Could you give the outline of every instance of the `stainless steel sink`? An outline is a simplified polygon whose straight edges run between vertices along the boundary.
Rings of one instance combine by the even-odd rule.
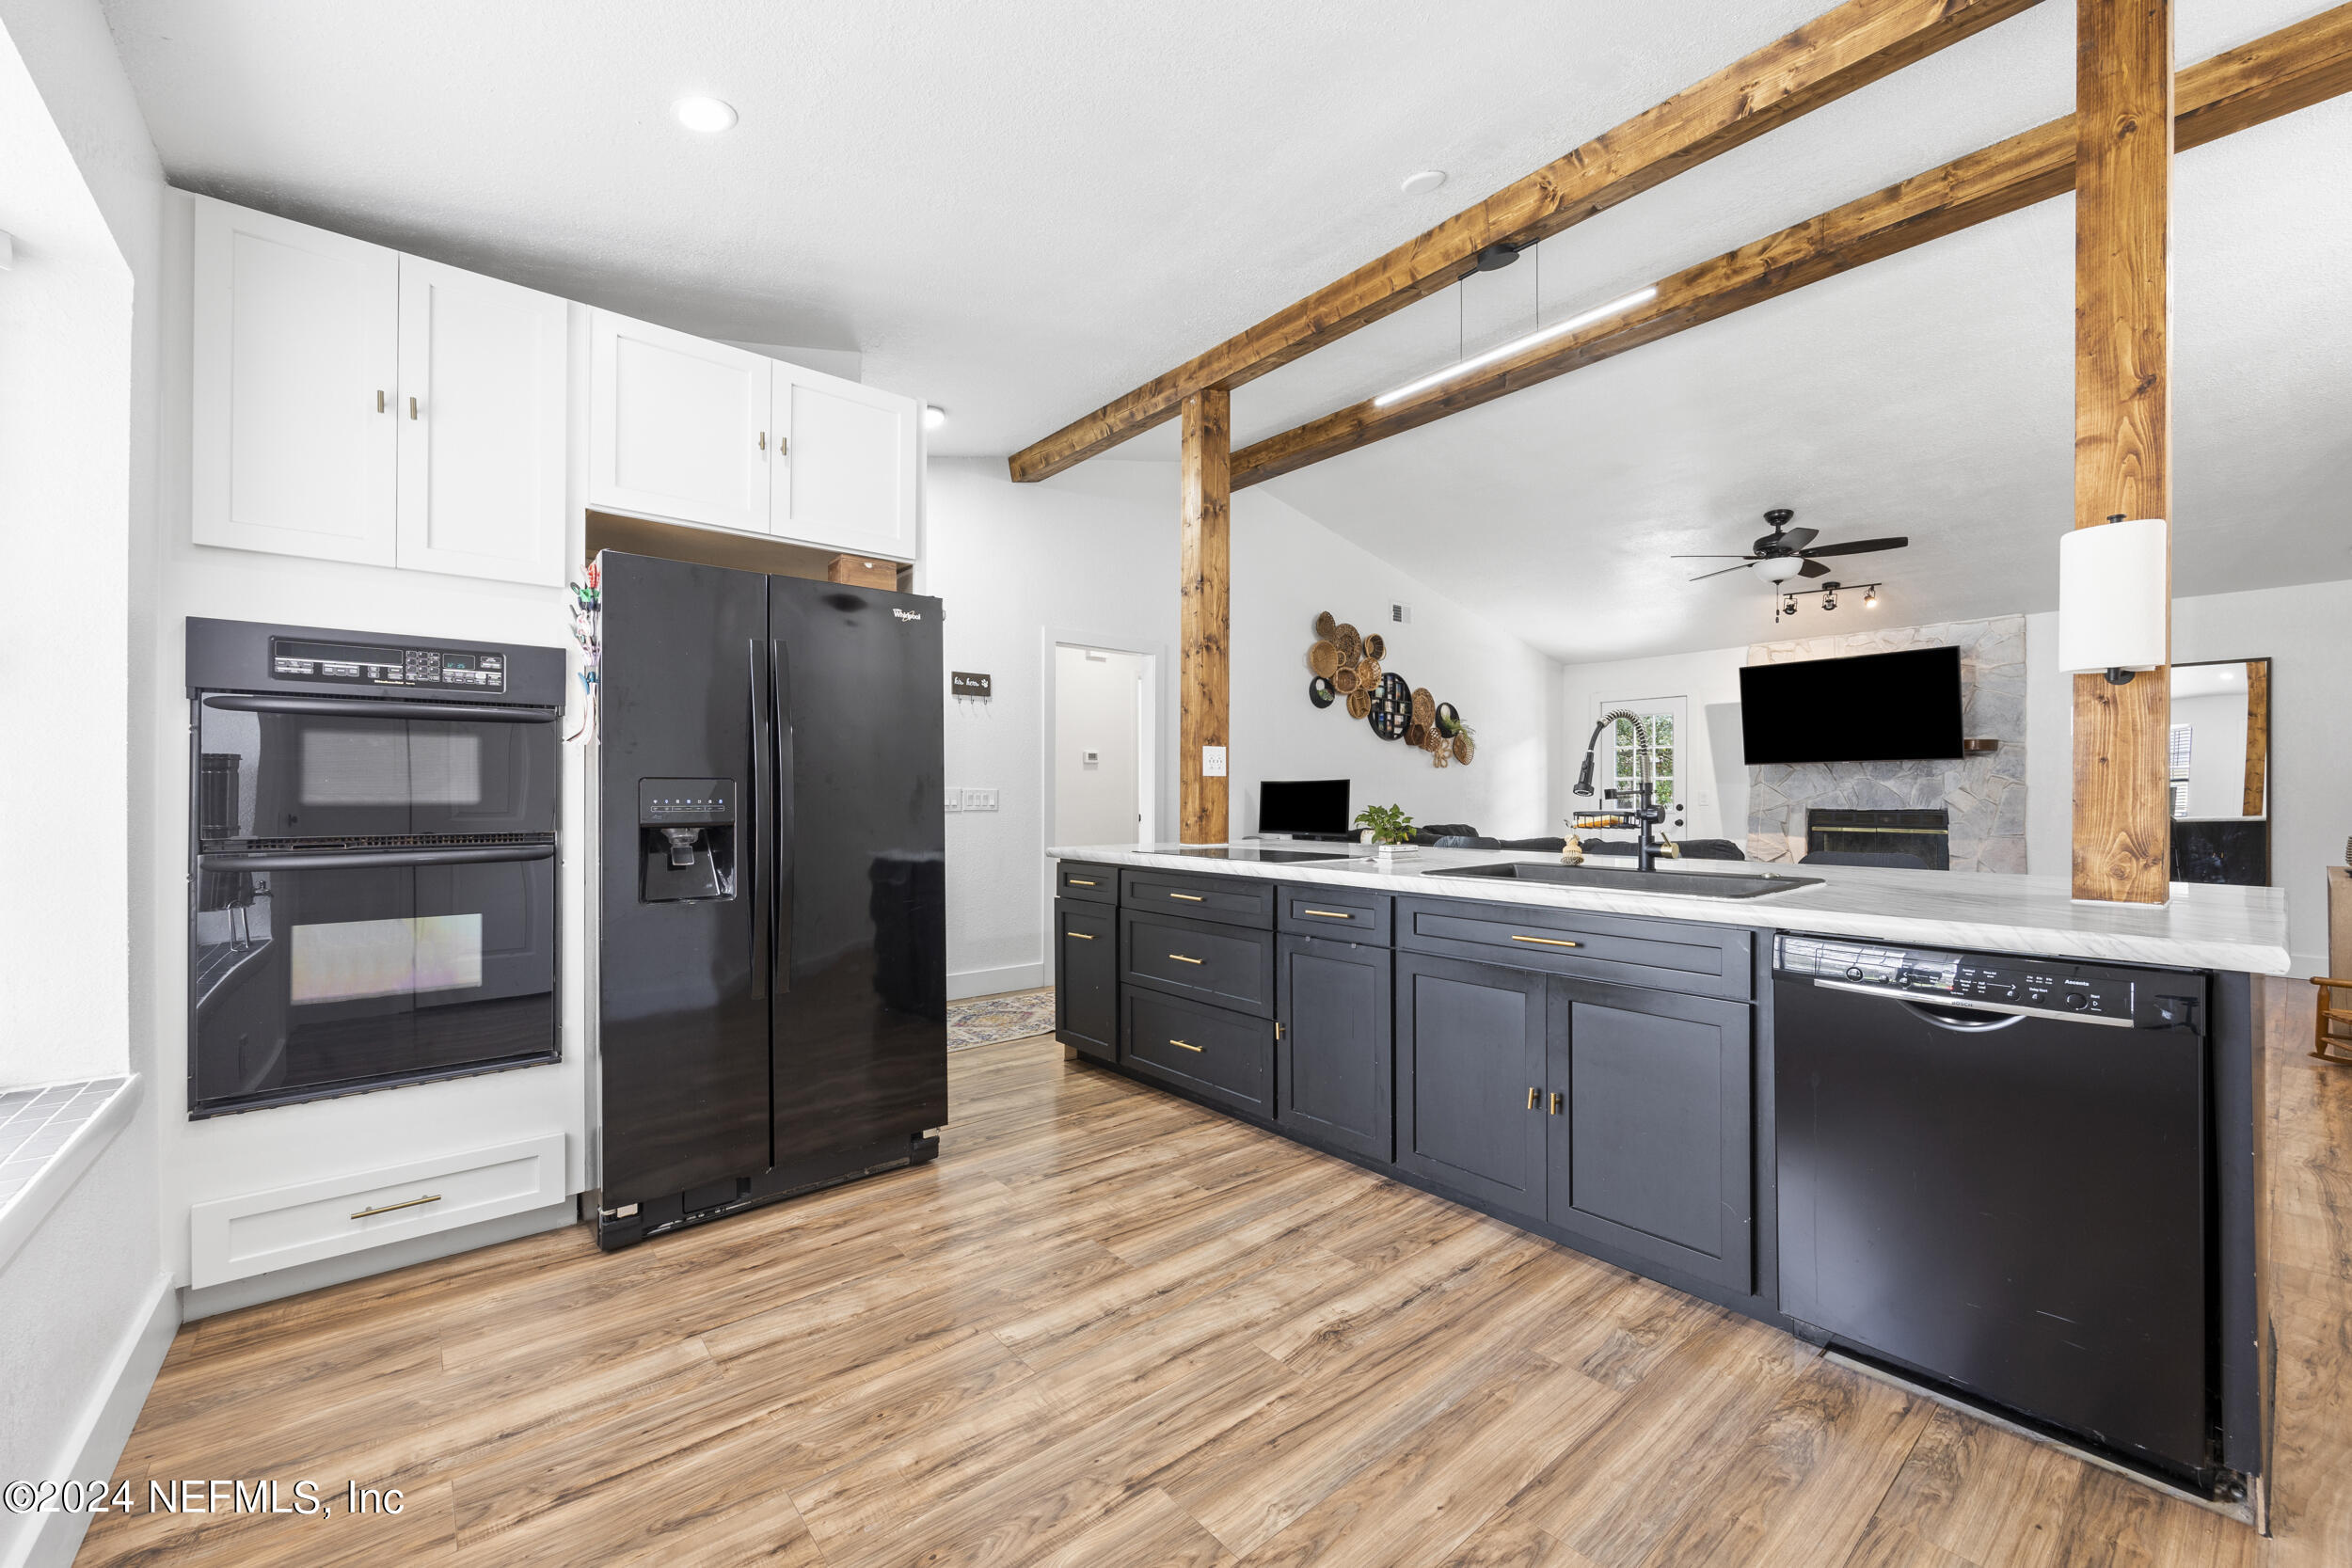
[[[1565,885],[1725,899],[1754,898],[1820,884],[1823,879],[1748,873],[1705,873],[1661,869],[1645,872],[1638,869],[1540,863],[1512,863],[1447,869],[1432,869],[1423,875],[1447,877],[1509,879]]]

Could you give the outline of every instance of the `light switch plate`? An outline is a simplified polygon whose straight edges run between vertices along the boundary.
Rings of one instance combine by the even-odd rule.
[[[1227,777],[1227,748],[1223,746],[1204,746],[1201,751],[1201,777]]]
[[[945,812],[955,813],[962,811],[962,791],[956,787],[947,787],[945,792]]]
[[[967,789],[963,808],[966,812],[994,812],[998,810],[998,791],[994,789]]]

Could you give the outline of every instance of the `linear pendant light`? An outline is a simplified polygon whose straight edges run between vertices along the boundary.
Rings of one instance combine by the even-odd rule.
[[[1658,289],[1651,285],[1590,310],[1567,318],[1460,361],[1373,398],[1374,407],[1385,407],[1459,376],[1516,355],[1524,350],[1644,305],[1656,297]]]

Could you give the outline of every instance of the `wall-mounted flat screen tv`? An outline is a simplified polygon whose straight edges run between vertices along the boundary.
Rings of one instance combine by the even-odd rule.
[[[1863,656],[1743,667],[1740,672],[1744,760],[1751,765],[1958,758],[1963,754],[1963,702],[1959,648],[1944,646]]]

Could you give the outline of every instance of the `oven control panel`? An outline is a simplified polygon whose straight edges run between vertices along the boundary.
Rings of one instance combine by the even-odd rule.
[[[2024,956],[1979,954],[1892,946],[1860,940],[1784,935],[1776,939],[1775,972],[1845,988],[1874,990],[2002,1012],[2024,1012],[2153,1026],[2190,1022],[2184,1007],[2192,977]],[[2159,981],[2175,981],[2167,995]]]
[[[274,637],[270,639],[271,676],[279,679],[341,682],[375,687],[430,688],[482,693],[503,693],[506,689],[506,659],[502,654],[426,647],[405,647]]]

